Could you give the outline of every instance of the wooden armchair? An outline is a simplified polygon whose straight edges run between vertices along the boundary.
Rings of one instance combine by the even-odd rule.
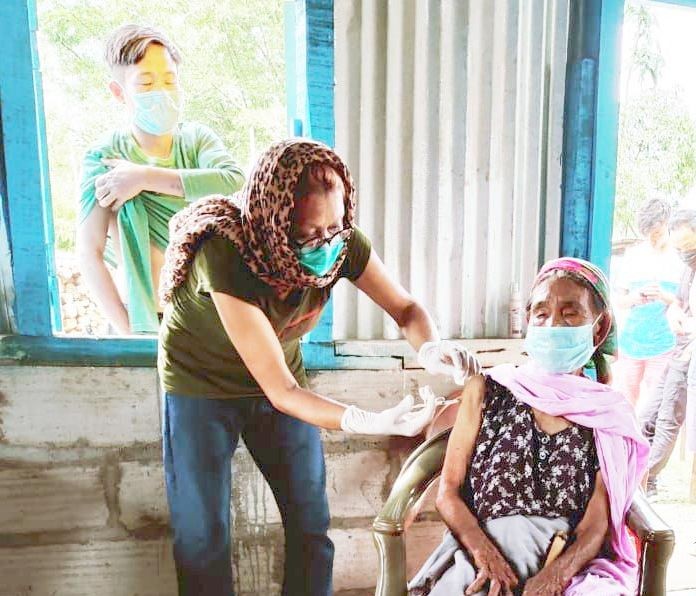
[[[450,429],[434,436],[418,447],[408,458],[394,484],[387,500],[373,523],[373,534],[379,555],[379,574],[375,596],[402,596],[407,593],[406,556],[403,538],[404,521],[409,510],[419,499],[430,484],[438,478],[442,468]],[[666,594],[666,578],[667,566],[674,547],[674,533],[652,508],[642,493],[637,493],[629,512],[626,522],[640,541],[641,567],[640,592],[641,596],[662,596]]]

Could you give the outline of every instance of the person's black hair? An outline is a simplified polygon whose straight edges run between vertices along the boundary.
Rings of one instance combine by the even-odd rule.
[[[640,207],[637,216],[637,220],[638,230],[641,235],[645,237],[649,235],[654,229],[667,223],[671,214],[671,205],[666,201],[659,198],[654,198],[644,201]]]
[[[684,226],[687,226],[696,232],[696,208],[688,207],[683,207],[673,213],[669,221],[669,229],[672,231]]]

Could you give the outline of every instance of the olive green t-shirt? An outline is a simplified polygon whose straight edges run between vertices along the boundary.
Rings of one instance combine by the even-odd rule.
[[[220,236],[213,236],[203,242],[196,254],[186,281],[174,291],[172,300],[165,309],[159,336],[158,369],[165,390],[175,394],[193,397],[218,398],[232,398],[264,395],[227,336],[210,295],[213,291],[225,293],[257,306],[265,313],[279,338],[288,367],[300,385],[306,386],[307,382],[300,347],[300,338],[315,326],[328,299],[333,284],[323,288],[310,287],[295,291],[283,300],[276,295],[272,288],[257,278],[245,264],[238,250],[232,242]],[[337,278],[357,279],[366,268],[371,248],[369,239],[357,228],[348,241],[348,253]]]

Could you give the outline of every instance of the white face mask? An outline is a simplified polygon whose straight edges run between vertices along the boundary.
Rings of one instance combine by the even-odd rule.
[[[590,360],[596,349],[594,343],[593,330],[594,326],[601,317],[600,314],[593,323],[579,326],[559,326],[555,327],[543,326],[529,326],[524,344],[527,354],[543,369],[552,373],[572,373],[580,369]]]
[[[153,135],[162,135],[171,133],[176,127],[182,110],[183,103],[181,95],[178,91],[168,91],[162,90],[137,93],[131,97],[135,108],[133,123],[144,132]]]

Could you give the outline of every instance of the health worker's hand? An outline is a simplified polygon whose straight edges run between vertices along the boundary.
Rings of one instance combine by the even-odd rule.
[[[429,387],[419,388],[419,393],[424,403],[415,405],[415,400],[412,395],[408,395],[397,405],[378,413],[366,411],[351,405],[344,411],[341,421],[341,429],[346,432],[360,434],[415,436],[421,432],[432,420],[437,406],[444,398],[438,398]]]
[[[122,159],[102,159],[103,163],[109,167],[109,171],[95,178],[95,196],[100,206],[110,209],[114,212],[118,211],[126,202],[139,194],[145,189],[144,184],[147,173],[147,166],[132,163]]]
[[[419,349],[417,361],[427,372],[434,375],[439,374],[451,376],[456,384],[463,385],[467,379],[480,373],[481,365],[473,354],[455,342],[447,340],[443,340],[435,342],[425,342]]]

